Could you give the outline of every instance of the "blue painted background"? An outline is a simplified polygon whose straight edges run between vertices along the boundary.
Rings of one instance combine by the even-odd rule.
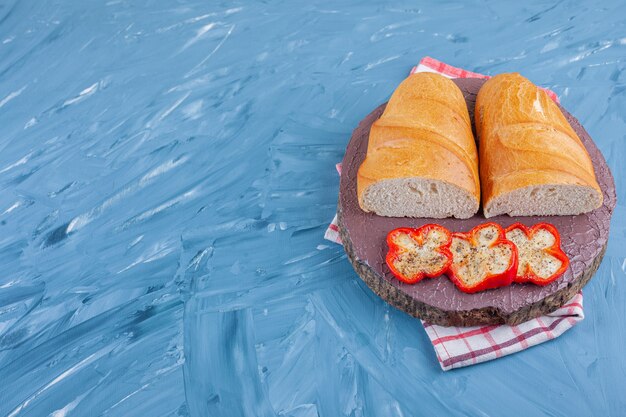
[[[295,2],[107,1],[1,1],[0,7],[0,416],[376,416],[625,415],[626,347],[625,216],[626,144],[626,7],[624,2],[528,1],[357,2],[322,0]],[[596,277],[585,289],[586,320],[559,339],[494,362],[442,373],[420,323],[382,303],[354,274],[341,247],[323,240],[323,233],[335,210],[339,180],[334,169],[357,122],[386,98],[424,54],[488,75],[515,70],[560,94],[563,104],[582,121],[606,156],[616,178],[619,202],[614,216],[609,251]]]

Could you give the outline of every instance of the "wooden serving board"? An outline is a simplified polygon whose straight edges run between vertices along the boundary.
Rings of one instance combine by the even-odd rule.
[[[384,112],[384,103],[367,116],[354,131],[343,160],[338,209],[339,228],[344,247],[355,270],[373,291],[389,303],[413,316],[434,324],[449,326],[466,326],[490,324],[517,324],[553,311],[565,304],[589,281],[599,266],[605,251],[609,234],[610,219],[616,203],[616,193],[613,178],[604,158],[589,135],[575,118],[562,108],[564,114],[585,145],[593,163],[598,182],[604,194],[604,201],[601,207],[589,213],[577,216],[552,216],[518,217],[500,216],[489,219],[505,227],[517,221],[530,226],[539,222],[553,223],[560,232],[563,249],[570,258],[570,266],[563,276],[545,287],[528,284],[514,284],[510,286],[473,294],[462,293],[445,277],[424,280],[414,285],[407,285],[397,280],[390,272],[384,260],[387,250],[385,239],[388,232],[398,227],[418,227],[427,223],[438,223],[453,231],[467,231],[476,225],[486,221],[481,211],[471,219],[421,219],[384,217],[362,211],[358,204],[356,189],[356,173],[366,154],[370,126]],[[478,79],[458,79],[454,82],[461,88],[466,99],[472,121],[476,95],[484,80]]]

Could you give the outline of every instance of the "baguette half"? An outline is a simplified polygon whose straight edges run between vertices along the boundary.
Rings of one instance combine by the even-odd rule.
[[[596,179],[592,162],[581,140],[576,134],[557,105],[546,93],[520,74],[512,73],[497,75],[485,82],[478,93],[475,111],[475,124],[479,140],[480,174],[484,213],[487,218],[503,214],[514,216],[557,215],[576,215],[591,211],[602,205],[603,196]]]
[[[359,168],[357,178],[357,191],[360,207],[365,211],[391,217],[470,218],[478,211],[480,199],[480,189],[478,171],[478,155],[465,100],[461,91],[452,81],[438,74],[430,73],[418,73],[410,76],[400,84],[391,97],[383,114],[371,127],[366,158]]]

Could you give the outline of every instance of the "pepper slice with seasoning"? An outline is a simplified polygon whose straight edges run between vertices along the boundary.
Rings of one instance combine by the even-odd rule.
[[[496,223],[489,222],[475,227],[467,233],[453,233],[451,247],[453,261],[447,273],[450,278],[460,290],[466,293],[473,293],[489,289],[510,285],[513,281],[516,275],[518,259],[517,248],[512,242],[506,239],[504,229]]]
[[[560,236],[558,231],[553,225],[546,223],[538,223],[530,228],[520,223],[515,223],[507,228],[505,233],[507,238],[517,246],[519,259],[515,282],[522,283],[530,282],[534,284],[543,286],[552,282],[562,275],[569,266],[569,259],[561,248]]]
[[[428,224],[416,229],[410,228],[400,228],[390,231],[387,236],[387,242],[389,249],[386,258],[386,262],[390,270],[400,281],[410,284],[414,284],[420,281],[425,277],[438,277],[447,270],[452,261],[452,256],[449,250],[451,242],[451,234],[445,227],[435,224]]]

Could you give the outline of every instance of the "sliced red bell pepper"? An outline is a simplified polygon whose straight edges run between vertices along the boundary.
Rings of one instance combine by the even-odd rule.
[[[389,248],[386,258],[386,262],[390,270],[399,280],[409,284],[414,284],[420,281],[425,277],[437,277],[443,274],[448,268],[452,261],[452,256],[449,250],[451,242],[451,234],[445,227],[435,224],[428,224],[416,229],[410,228],[400,228],[390,231],[387,236],[387,244]]]
[[[506,239],[504,231],[501,226],[495,223],[489,222],[475,227],[467,233],[453,233],[451,247],[453,261],[447,273],[450,278],[460,290],[466,293],[473,293],[485,290],[506,286],[512,283],[516,275],[518,258],[517,250],[514,244]]]
[[[530,228],[520,223],[515,223],[507,228],[505,233],[507,238],[517,246],[519,259],[515,282],[522,283],[530,282],[542,286],[551,283],[563,274],[569,266],[569,259],[561,248],[560,235],[556,228],[552,225],[547,223],[538,223]]]

